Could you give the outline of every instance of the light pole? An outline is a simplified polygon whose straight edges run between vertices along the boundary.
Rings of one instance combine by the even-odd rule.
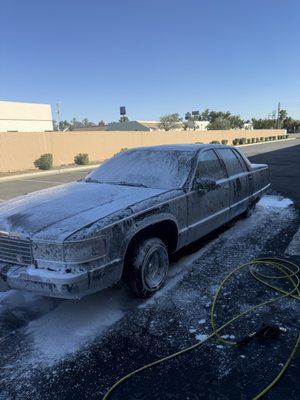
[[[61,107],[61,101],[58,101],[57,104],[57,111],[58,127],[59,132],[60,130],[61,114],[60,105]]]

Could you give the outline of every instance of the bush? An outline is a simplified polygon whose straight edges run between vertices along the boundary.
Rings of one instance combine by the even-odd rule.
[[[264,137],[260,137],[260,141],[263,142],[264,141]]]
[[[245,138],[240,138],[239,140],[239,144],[242,145],[247,143],[247,139]]]
[[[88,165],[89,163],[89,157],[87,153],[80,153],[74,157],[74,160],[75,164],[80,165]]]
[[[209,143],[213,144],[220,144],[220,142],[216,140],[214,140]]]
[[[237,138],[235,139],[233,139],[232,142],[233,145],[237,145],[239,143],[239,139]]]
[[[223,145],[227,145],[228,144],[228,140],[223,139],[222,141],[221,139],[221,144]]]
[[[53,155],[50,153],[49,153],[41,155],[38,159],[34,161],[34,166],[42,170],[49,170],[52,168],[53,162]]]
[[[247,144],[251,144],[251,139],[249,137],[247,140]]]
[[[252,143],[256,143],[256,138],[252,138],[251,141]]]

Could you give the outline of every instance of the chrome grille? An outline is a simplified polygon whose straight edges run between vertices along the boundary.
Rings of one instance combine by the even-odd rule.
[[[32,250],[30,241],[25,239],[21,239],[14,237],[8,236],[4,236],[0,235],[0,260],[5,261],[11,263],[22,265],[29,265],[33,263]]]

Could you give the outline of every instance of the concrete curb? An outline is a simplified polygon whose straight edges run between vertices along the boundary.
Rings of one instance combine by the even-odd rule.
[[[26,173],[0,177],[0,182],[2,182],[21,179],[24,178],[35,177],[53,175],[59,175],[57,174],[72,172],[77,171],[81,171],[93,169],[99,166],[101,164],[93,164],[95,165],[90,165],[79,167],[72,167],[68,168],[60,169],[45,171]]]

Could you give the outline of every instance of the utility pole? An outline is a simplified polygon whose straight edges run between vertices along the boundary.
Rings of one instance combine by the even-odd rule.
[[[278,102],[277,117],[277,129],[279,129],[279,124],[280,110],[280,102]]]
[[[61,103],[59,100],[57,103],[57,112],[58,126],[58,130],[60,130],[61,114],[61,112],[60,107]]]

